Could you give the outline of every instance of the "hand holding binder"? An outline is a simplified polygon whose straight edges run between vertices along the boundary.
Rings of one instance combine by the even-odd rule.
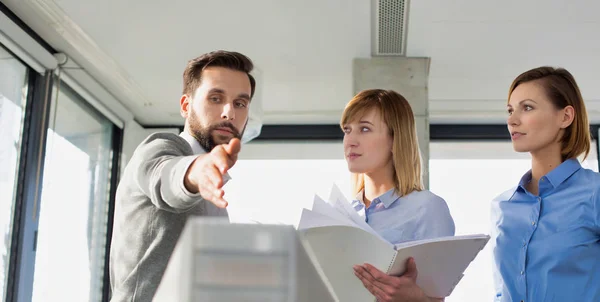
[[[302,239],[320,268],[339,301],[374,301],[374,297],[354,274],[353,266],[367,263],[390,276],[401,276],[406,270],[407,259],[413,258],[418,265],[417,285],[430,297],[448,297],[462,278],[465,270],[487,243],[490,237],[482,234],[462,236],[453,236],[407,242],[395,245],[385,240],[366,224],[361,225],[343,213],[338,213],[340,208],[346,211],[344,203],[331,206],[316,195],[312,210],[304,209],[298,227]]]
[[[387,275],[369,264],[354,266],[356,276],[360,279],[367,290],[373,294],[378,301],[439,301],[439,298],[429,298],[416,284],[416,280],[418,273],[414,259],[411,258],[407,263],[407,272],[399,277]]]

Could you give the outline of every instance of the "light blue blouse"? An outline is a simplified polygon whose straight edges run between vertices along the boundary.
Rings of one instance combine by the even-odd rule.
[[[600,174],[583,168],[576,159],[569,159],[541,178],[539,182],[539,195],[534,195],[526,190],[526,184],[531,181],[531,171],[525,174],[516,188],[508,191],[496,198],[492,204],[493,230],[491,242],[493,246],[495,262],[494,270],[496,289],[496,301],[600,301]]]
[[[373,229],[385,239],[394,244],[409,241],[434,238],[446,236],[453,236],[455,232],[455,225],[445,200],[429,191],[425,190],[421,191],[415,191],[405,196],[398,196],[393,188],[373,200],[366,210],[362,197],[362,192],[358,194],[352,205],[359,215],[365,218],[365,220]]]

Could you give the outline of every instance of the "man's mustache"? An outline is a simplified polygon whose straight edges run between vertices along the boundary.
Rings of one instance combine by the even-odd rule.
[[[242,137],[240,133],[235,127],[232,123],[228,122],[221,122],[221,123],[214,125],[213,124],[210,128],[210,132],[211,132],[218,129],[219,128],[225,128],[229,130],[232,134],[234,137],[238,138]]]

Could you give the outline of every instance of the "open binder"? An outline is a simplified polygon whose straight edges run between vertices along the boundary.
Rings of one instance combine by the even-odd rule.
[[[338,301],[374,301],[375,299],[354,274],[352,265],[368,263],[389,275],[400,275],[405,272],[405,265],[410,256],[414,258],[419,272],[416,282],[429,297],[448,297],[462,278],[465,270],[487,243],[490,237],[482,234],[462,236],[453,236],[407,242],[396,245],[389,243],[379,235],[355,212],[335,185],[328,203],[316,195],[311,211],[304,208],[298,227],[299,232],[306,248],[316,263],[325,278],[325,282],[335,294]]]

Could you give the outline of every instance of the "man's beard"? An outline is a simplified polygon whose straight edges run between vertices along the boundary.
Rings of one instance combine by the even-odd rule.
[[[213,148],[220,144],[215,141],[213,134],[218,128],[226,128],[233,133],[231,137],[222,136],[218,134],[214,134],[217,136],[221,136],[223,141],[228,138],[230,139],[227,142],[232,138],[236,138],[241,139],[243,131],[240,133],[231,122],[226,121],[213,125],[206,127],[202,127],[196,115],[192,111],[189,117],[188,124],[191,134],[199,143],[206,152],[210,152]]]

